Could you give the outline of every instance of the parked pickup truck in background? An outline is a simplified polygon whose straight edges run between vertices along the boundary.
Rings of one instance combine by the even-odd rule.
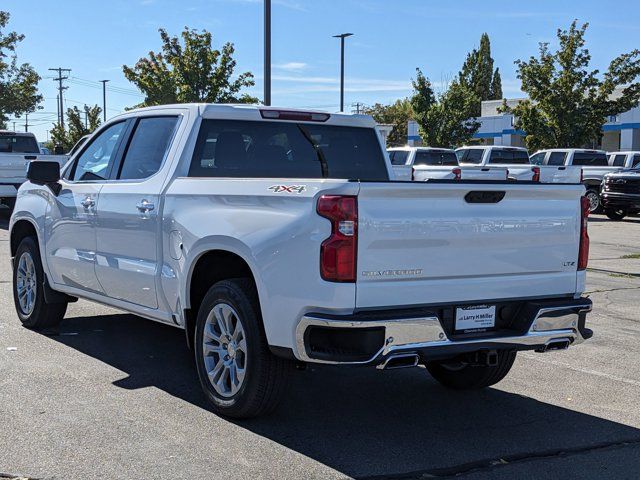
[[[605,214],[612,220],[621,220],[627,216],[640,213],[640,163],[633,169],[624,170],[616,173],[610,173],[605,175],[602,185],[601,200]]]
[[[562,166],[569,167],[573,166],[582,168],[582,182],[587,189],[586,195],[590,202],[590,212],[601,212],[600,194],[602,181],[605,174],[621,170],[619,167],[613,167],[609,166],[606,152],[599,150],[577,149],[549,149],[539,151],[532,155],[531,159],[532,163],[543,166]]]
[[[624,151],[622,152],[610,152],[607,154],[608,160],[608,165],[612,167],[617,167],[627,169],[635,169],[640,168],[640,151]]]
[[[507,169],[498,167],[484,167],[468,166],[464,168],[460,167],[454,150],[441,148],[427,147],[396,147],[387,150],[395,175],[395,180],[404,180],[425,181],[433,179],[468,180],[507,180]]]
[[[40,148],[34,134],[26,132],[0,131],[0,201],[11,208],[13,208],[18,188],[25,180],[27,165],[32,161],[39,160],[52,160],[57,162],[61,165],[68,161],[68,156],[50,155],[44,155],[40,154]]]
[[[588,255],[587,208],[583,185],[433,180],[426,182],[391,182],[393,174],[371,117],[242,105],[174,105],[133,110],[110,120],[88,139],[62,172],[54,162],[31,162],[9,225],[15,307],[25,328],[52,328],[62,320],[69,302],[80,296],[185,330],[205,396],[215,411],[237,418],[264,414],[277,405],[294,362],[373,366],[385,369],[423,365],[444,386],[459,389],[478,389],[497,383],[508,374],[519,350],[552,351],[576,345],[593,335],[584,323],[592,302],[583,296]]]
[[[492,167],[508,168],[508,177],[513,180],[528,181],[534,179],[535,171],[529,161],[529,156],[526,148],[499,146],[467,146],[456,149],[456,155],[461,166]]]

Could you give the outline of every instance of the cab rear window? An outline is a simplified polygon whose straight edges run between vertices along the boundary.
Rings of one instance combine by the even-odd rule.
[[[489,161],[490,164],[529,164],[530,162],[529,157],[527,152],[522,150],[492,150]]]
[[[0,152],[13,153],[30,153],[39,154],[39,147],[34,137],[30,136],[0,134]]]
[[[576,166],[608,166],[607,158],[605,153],[589,152],[575,152],[573,159],[572,164]]]
[[[275,121],[268,122],[225,120],[203,120],[189,171],[189,176],[196,177],[286,178],[336,178],[373,181],[389,181],[386,163],[375,130],[371,128],[351,127]]]
[[[457,158],[455,152],[434,150],[432,151],[418,151],[415,158],[414,165],[447,166],[457,166],[458,164]]]

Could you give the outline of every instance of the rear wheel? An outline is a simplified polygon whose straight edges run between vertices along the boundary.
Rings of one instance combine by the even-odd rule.
[[[47,303],[44,294],[44,274],[41,262],[40,255],[36,240],[32,237],[27,237],[22,240],[17,249],[13,262],[13,293],[15,306],[19,319],[25,327],[38,330],[58,325],[62,320],[66,311],[67,303]]]
[[[599,213],[601,209],[600,195],[597,189],[589,188],[585,195],[589,201],[589,209],[590,213]]]
[[[614,210],[616,209],[605,209],[605,214],[609,219],[613,220],[618,221],[622,220],[626,215],[627,217],[627,211],[620,209]]]
[[[195,335],[195,358],[200,383],[207,398],[216,413],[237,418],[248,418],[269,413],[276,407],[286,388],[292,362],[276,357],[270,352],[262,325],[258,300],[253,283],[247,279],[232,279],[215,283],[205,295],[198,313]]]
[[[497,352],[498,357],[496,366],[477,366],[469,364],[463,361],[453,361],[451,360],[427,362],[426,367],[435,380],[444,386],[449,388],[461,390],[482,389],[495,384],[502,380],[509,372],[514,363],[516,356],[516,352],[503,350]]]

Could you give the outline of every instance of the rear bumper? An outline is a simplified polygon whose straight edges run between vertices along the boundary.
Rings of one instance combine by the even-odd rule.
[[[601,199],[602,203],[605,208],[619,208],[627,210],[640,210],[640,193],[636,194],[611,192],[603,192],[601,195]]]
[[[436,313],[425,312],[420,315],[399,315],[394,318],[393,314],[382,312],[367,312],[345,317],[310,314],[304,316],[297,325],[295,357],[306,362],[355,365],[382,364],[391,356],[408,353],[417,354],[421,361],[450,358],[466,353],[484,350],[533,350],[544,351],[552,344],[563,342],[567,345],[576,345],[591,337],[593,332],[585,327],[586,315],[592,308],[592,302],[587,298],[580,299],[538,300],[523,303],[521,323],[526,326],[524,331],[516,332],[507,330],[460,337],[446,332],[440,319]]]

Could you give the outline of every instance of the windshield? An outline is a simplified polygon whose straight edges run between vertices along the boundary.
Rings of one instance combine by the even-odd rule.
[[[439,165],[444,166],[457,166],[458,164],[457,158],[455,153],[451,151],[441,150],[433,150],[429,151],[418,151],[415,158],[414,165],[426,165],[435,166]]]
[[[17,153],[33,153],[37,154],[40,153],[38,145],[34,137],[32,136],[14,135],[0,134],[0,152]]]
[[[523,150],[509,150],[493,149],[491,153],[489,161],[490,164],[530,164],[529,157],[527,151]]]
[[[203,120],[189,172],[189,176],[200,177],[288,178],[336,178],[356,180],[381,181],[389,180],[385,159],[379,143],[376,131],[372,128],[338,126],[319,124],[273,121]]]

